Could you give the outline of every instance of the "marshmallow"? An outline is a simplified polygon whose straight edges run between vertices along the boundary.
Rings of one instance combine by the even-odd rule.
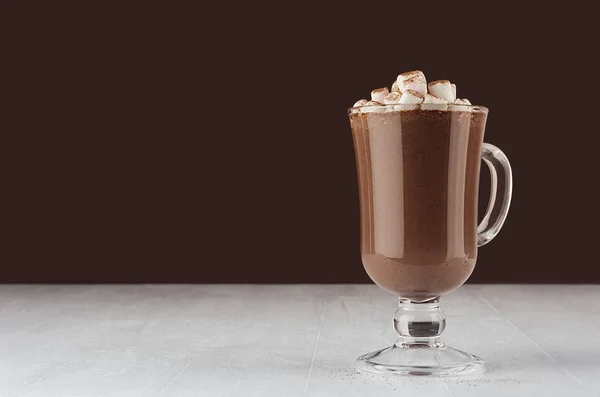
[[[471,104],[467,99],[456,99],[452,104],[448,105],[449,110],[456,111],[470,112],[472,111]]]
[[[383,101],[384,104],[394,104],[398,103],[402,95],[398,92],[392,92],[385,96],[385,97]]]
[[[391,92],[396,92],[400,93],[400,91],[398,85],[397,80],[395,80],[392,85],[391,88]]]
[[[418,104],[422,103],[424,99],[424,95],[418,92],[411,90],[407,90],[405,91],[404,91],[400,98],[401,99],[397,102],[400,104]]]
[[[460,105],[471,105],[470,101],[467,99],[456,99],[453,103],[453,104]]]
[[[376,89],[371,92],[371,95],[372,101],[376,101],[382,103],[384,99],[389,92],[388,88],[386,87],[382,88]]]
[[[448,106],[447,102],[443,99],[430,94],[425,94],[423,102],[421,105],[421,109],[426,110],[447,110]]]
[[[452,83],[451,85],[453,93],[453,96],[456,100],[456,85]]]
[[[397,78],[397,85],[401,93],[403,93],[408,90],[414,91],[424,95],[427,91],[427,83],[424,74],[420,71],[410,71],[412,72],[401,73]]]
[[[439,81],[430,82],[428,85],[428,89],[430,94],[442,99],[443,99],[447,102],[452,102],[456,99],[453,92],[452,85],[449,80],[437,80]]]
[[[356,102],[353,106],[354,107],[361,107],[366,105],[369,101],[365,99],[360,99],[360,100]]]
[[[378,107],[382,105],[383,104],[377,101],[368,101],[361,110],[361,112],[366,113],[376,112]]]
[[[411,90],[406,90],[408,91],[403,92],[397,106],[395,108],[398,110],[416,110],[420,108],[418,104],[422,103],[424,99],[423,95],[415,91]]]

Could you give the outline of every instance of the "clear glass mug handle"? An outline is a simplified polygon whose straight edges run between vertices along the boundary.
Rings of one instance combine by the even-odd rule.
[[[491,179],[491,187],[490,198],[485,215],[477,230],[478,234],[478,246],[483,246],[492,240],[498,233],[502,227],[508,213],[510,205],[512,193],[512,173],[510,164],[507,157],[500,149],[493,145],[484,143],[482,153],[482,159],[489,167]]]

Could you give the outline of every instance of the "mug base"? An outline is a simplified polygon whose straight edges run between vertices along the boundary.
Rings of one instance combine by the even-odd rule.
[[[413,376],[442,377],[470,375],[482,372],[484,364],[482,359],[474,355],[445,346],[442,342],[434,346],[413,344],[409,345],[398,343],[389,347],[358,357],[356,367],[358,371],[363,372],[382,375]]]

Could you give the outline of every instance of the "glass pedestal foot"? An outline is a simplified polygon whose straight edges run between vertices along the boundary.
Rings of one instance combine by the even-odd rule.
[[[412,302],[408,300],[400,299],[398,310],[394,318],[394,327],[400,337],[397,343],[389,347],[361,356],[357,359],[357,369],[364,372],[382,374],[443,377],[473,374],[483,371],[483,360],[476,356],[462,351],[451,348],[442,343],[439,337],[445,327],[445,315],[439,308],[439,299],[421,303]]]
[[[434,346],[415,344],[406,344],[400,342],[387,348],[360,356],[357,360],[357,369],[364,372],[380,374],[386,374],[441,377],[473,374],[483,371],[483,361],[478,357],[468,353],[448,347],[439,342]]]

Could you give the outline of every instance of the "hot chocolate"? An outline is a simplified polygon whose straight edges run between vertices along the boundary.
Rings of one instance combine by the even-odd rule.
[[[398,296],[398,306],[393,323],[399,338],[392,346],[359,356],[357,366],[360,370],[381,374],[452,376],[479,371],[484,362],[474,355],[448,347],[439,338],[446,325],[445,315],[439,308],[439,297],[463,285],[473,271],[477,257],[477,248],[492,240],[502,227],[510,205],[512,190],[512,173],[508,159],[500,149],[483,141],[488,110],[456,97],[457,87],[448,80],[427,81],[421,71],[401,73],[389,89],[382,88],[371,91],[371,99],[359,100],[349,111],[356,153],[360,192],[362,240],[362,260],[369,277],[382,288]],[[481,224],[477,225],[478,190],[481,159],[485,161],[491,171],[491,191],[490,204]]]
[[[424,110],[420,107],[415,109],[408,105],[378,106],[365,113],[358,108],[350,112],[356,152],[360,188],[362,243],[362,260],[367,273],[383,289],[413,301],[423,301],[437,297],[462,285],[473,271],[477,254],[477,215],[478,185],[483,138],[488,109],[483,108],[460,106],[445,110]]]

